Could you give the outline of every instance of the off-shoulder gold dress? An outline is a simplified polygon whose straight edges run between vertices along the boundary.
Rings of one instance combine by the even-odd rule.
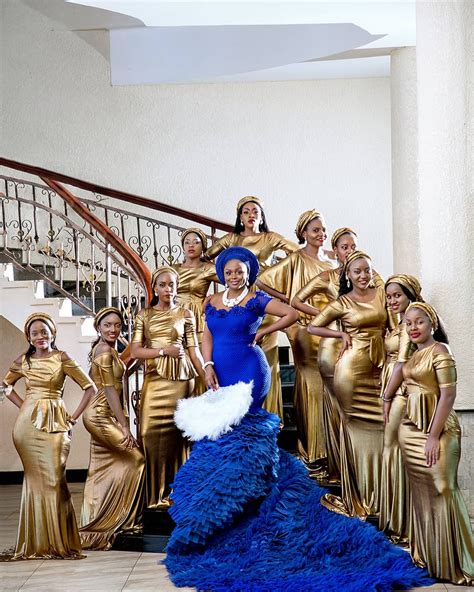
[[[143,506],[143,495],[145,463],[143,454],[138,448],[126,449],[122,444],[124,438],[121,428],[110,407],[105,392],[105,387],[114,387],[121,400],[122,398],[122,382],[125,366],[114,349],[92,357],[91,376],[98,389],[90,404],[83,414],[84,425],[91,435],[90,460],[87,478],[85,485],[80,524],[80,535],[83,548],[108,550],[112,545],[116,536],[120,532],[134,530],[140,525]],[[123,413],[127,416],[126,406],[122,400]]]
[[[189,446],[174,422],[174,414],[178,400],[187,397],[193,392],[194,386],[195,371],[188,357],[178,358],[166,356],[155,358],[146,360],[144,384],[141,391],[139,411],[140,431],[146,462],[146,503],[149,508],[168,506],[172,482],[177,471],[188,458]],[[187,309],[179,305],[172,309],[163,311],[150,308],[140,311],[136,317],[134,334],[132,341],[147,347],[161,349],[171,345],[182,345],[185,349],[192,346],[198,346],[194,315],[191,319],[185,316]]]
[[[389,421],[385,426],[384,435],[384,443],[382,459],[382,471],[379,514],[379,529],[383,531],[395,542],[407,542],[409,535],[411,507],[411,496],[405,466],[399,444],[398,435],[399,427],[405,413],[407,396],[403,383],[398,389],[391,403]],[[392,330],[388,330],[384,340],[386,357],[382,373],[381,393],[384,393],[397,362],[406,363],[415,349],[409,340],[404,321]]]
[[[282,250],[288,255],[293,252],[298,251],[300,247],[295,243],[275,232],[269,231],[250,236],[244,236],[233,233],[229,233],[215,242],[206,252],[206,257],[213,259],[224,249],[234,246],[245,247],[255,254],[259,262],[261,272],[267,268],[269,261],[277,250]],[[282,396],[278,355],[278,333],[274,333],[265,336],[262,342],[262,348],[265,354],[271,370],[271,386],[263,406],[268,411],[279,415],[283,422],[283,413]],[[275,317],[267,314],[260,328],[267,326],[275,321]]]
[[[347,332],[352,338],[352,345],[336,363],[334,377],[334,391],[340,406],[343,419],[340,423],[340,446],[342,499],[326,496],[323,501],[328,508],[343,514],[352,516],[356,515],[363,518],[378,511],[381,474],[381,462],[383,446],[383,409],[380,394],[381,371],[385,357],[383,339],[387,318],[384,289],[377,288],[373,300],[369,302],[357,302],[346,295],[338,297],[336,301],[329,303],[311,324],[318,327],[327,327],[336,321],[341,321],[343,331]]]
[[[440,437],[440,458],[432,468],[427,468],[424,449],[436,411],[437,404],[440,396],[440,388],[454,386],[456,382],[455,362],[450,350],[441,353],[434,351],[438,343],[415,352],[402,369],[408,395],[406,413],[400,427],[399,438],[411,488],[414,493],[412,497],[412,526],[410,540],[410,549],[413,560],[420,565],[425,565],[432,576],[459,584],[474,585],[474,539],[466,506],[458,487],[457,474],[461,450],[461,432],[456,413],[451,411]]]
[[[26,382],[26,395],[13,428],[13,440],[24,467],[24,473],[18,534],[13,559],[61,558],[76,559],[83,558],[75,514],[66,480],[66,462],[69,454],[71,438],[67,412],[62,398],[66,376],[70,377],[84,390],[92,386],[92,381],[73,359],[62,360],[63,352],[55,350],[48,358],[31,358],[29,366],[24,355],[20,364],[13,363],[4,380],[6,384],[13,385],[23,377]]]
[[[196,321],[196,332],[200,347],[202,343],[202,338],[205,322],[203,306],[205,299],[208,294],[211,283],[219,281],[215,269],[215,265],[210,263],[202,263],[199,267],[193,268],[187,267],[183,264],[178,264],[173,266],[179,274],[179,282],[177,296],[178,303],[187,308],[194,314]],[[197,395],[201,394],[208,389],[201,379],[197,375],[193,394]]]
[[[326,457],[326,441],[323,417],[323,384],[318,365],[318,349],[320,338],[308,333],[307,326],[311,320],[309,316],[300,313],[299,322],[285,330],[292,348],[296,371],[295,375],[294,404],[298,434],[298,453],[304,462],[309,465],[320,464],[314,469],[323,471],[323,461]],[[295,294],[314,277],[323,271],[332,269],[332,264],[327,261],[321,261],[308,255],[301,249],[260,273],[259,279],[266,285],[284,294],[290,303]],[[327,298],[322,294],[312,298],[310,304],[318,308],[323,308],[328,302]]]
[[[341,346],[341,339],[325,337],[320,339],[318,354],[318,364],[324,385],[323,408],[323,418],[326,436],[326,446],[328,470],[328,480],[335,482],[340,481],[340,427],[341,413],[339,403],[334,391],[334,373]],[[339,288],[340,268],[335,268],[320,274],[312,279],[294,295],[302,301],[312,303],[312,299],[319,298],[331,302],[335,301],[339,294]],[[376,287],[383,287],[384,283],[378,273],[374,270],[374,283]],[[336,331],[340,329],[339,323],[335,321],[326,327]],[[322,305],[315,308],[322,309]]]

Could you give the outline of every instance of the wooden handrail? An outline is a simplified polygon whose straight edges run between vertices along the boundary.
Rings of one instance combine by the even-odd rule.
[[[153,210],[159,211],[184,218],[197,223],[227,232],[232,232],[234,227],[223,222],[212,219],[208,217],[150,199],[132,194],[122,191],[105,187],[46,169],[39,167],[0,157],[0,165],[16,170],[22,171],[40,177],[74,186],[97,194],[104,195],[129,203],[149,208]]]

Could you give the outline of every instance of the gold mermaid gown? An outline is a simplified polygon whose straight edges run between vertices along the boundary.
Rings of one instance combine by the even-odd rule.
[[[334,391],[342,413],[339,432],[342,499],[327,496],[322,500],[326,507],[344,515],[364,517],[378,512],[381,475],[381,462],[383,446],[383,409],[380,394],[380,380],[384,357],[383,336],[387,319],[385,304],[385,291],[381,288],[377,288],[374,299],[365,303],[355,301],[346,295],[327,305],[311,324],[317,327],[328,327],[336,321],[341,322],[343,330],[352,337],[352,347],[346,350],[335,366],[334,381]]]
[[[179,400],[190,395],[194,389],[195,371],[188,357],[176,358],[169,356],[163,356],[146,360],[144,383],[140,394],[139,415],[140,432],[146,463],[146,504],[148,508],[164,507],[169,506],[170,487],[179,468],[187,460],[189,453],[189,446],[174,422],[174,414]],[[132,342],[151,348],[161,349],[171,345],[182,345],[185,349],[192,346],[198,346],[194,318],[185,318],[186,309],[180,305],[173,309],[163,311],[147,308],[137,314]]]
[[[309,334],[306,327],[311,320],[309,316],[301,314],[299,321],[285,331],[292,347],[295,366],[294,404],[298,434],[298,453],[301,458],[310,468],[314,468],[315,475],[325,473],[326,441],[323,413],[323,384],[318,365],[318,349],[320,338]],[[315,276],[323,271],[333,269],[330,262],[317,260],[300,249],[261,273],[259,278],[262,283],[284,294],[290,303],[294,295]],[[318,308],[323,308],[328,301],[323,294],[311,299],[310,304]]]
[[[26,382],[26,395],[13,428],[13,440],[24,467],[24,473],[18,534],[13,559],[63,558],[72,559],[83,558],[74,509],[66,480],[66,462],[69,454],[71,438],[67,412],[62,397],[67,375],[84,390],[92,386],[91,379],[74,360],[62,360],[63,352],[54,350],[50,357],[39,359],[31,358],[29,367],[24,355],[20,364],[13,363],[4,380],[6,384],[13,385],[23,377]]]
[[[110,549],[118,532],[135,530],[140,523],[143,506],[143,492],[145,472],[145,463],[143,453],[137,448],[127,449],[122,446],[123,436],[121,428],[110,407],[105,392],[105,386],[114,387],[122,400],[122,379],[126,368],[114,349],[93,357],[91,368],[91,376],[98,390],[83,415],[83,422],[91,436],[89,469],[85,485],[80,524],[80,535],[83,549]],[[122,401],[124,412],[127,417],[126,405]]]
[[[379,529],[385,532],[393,542],[406,543],[409,537],[411,506],[411,496],[405,466],[399,444],[398,433],[400,424],[405,413],[407,396],[403,383],[397,391],[391,403],[389,421],[385,426],[384,435],[384,443],[382,459],[382,472],[380,496]],[[392,330],[387,332],[384,342],[385,344],[386,358],[382,373],[382,380],[381,393],[384,393],[397,362],[406,363],[414,350],[406,331],[405,323],[402,322]]]
[[[224,249],[234,246],[245,247],[255,254],[260,264],[260,273],[268,267],[267,263],[278,249],[284,251],[287,255],[299,250],[299,246],[276,232],[270,231],[251,236],[243,236],[233,233],[229,233],[215,242],[206,252],[206,258],[213,259]],[[265,336],[262,342],[262,348],[265,354],[271,370],[271,386],[263,406],[269,412],[278,414],[283,422],[283,412],[282,395],[278,354],[278,335],[276,332]],[[273,323],[277,319],[270,315],[266,315],[260,328],[265,327]]]
[[[340,433],[341,413],[339,403],[334,391],[334,373],[341,346],[340,338],[323,338],[319,340],[318,359],[318,366],[324,384],[323,403],[323,419],[326,438],[327,468],[329,482],[340,482]],[[295,295],[300,301],[312,303],[313,299],[329,302],[333,302],[338,298],[339,290],[340,267],[319,274],[302,287]],[[383,287],[384,283],[378,273],[373,270],[375,287]],[[340,330],[339,323],[336,321],[327,327],[334,330]],[[320,305],[315,307],[319,309],[324,308]]]
[[[458,487],[457,476],[461,450],[461,429],[454,409],[449,415],[440,437],[440,458],[432,468],[427,468],[424,450],[440,395],[440,388],[454,386],[456,382],[456,371],[454,359],[450,352],[434,352],[436,344],[416,351],[402,369],[408,395],[405,415],[399,430],[399,439],[411,489],[415,493],[412,497],[412,522],[410,549],[413,560],[420,565],[426,565],[431,576],[459,584],[474,585],[474,540],[466,505]]]
[[[205,322],[203,306],[211,284],[219,281],[213,264],[209,263],[202,263],[198,268],[190,268],[186,267],[182,264],[178,264],[173,266],[179,274],[179,282],[177,296],[178,303],[187,308],[194,314],[196,321],[196,330],[199,346],[202,346],[202,338]],[[195,386],[193,394],[198,395],[203,393],[207,390],[207,386],[203,383],[200,377],[196,377]]]

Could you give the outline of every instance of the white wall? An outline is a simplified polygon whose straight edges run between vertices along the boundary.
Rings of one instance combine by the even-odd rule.
[[[234,222],[234,205],[242,195],[255,194],[265,199],[270,227],[292,238],[296,220],[303,210],[316,206],[325,214],[329,230],[348,224],[358,230],[363,248],[372,253],[378,269],[386,276],[392,269],[391,189],[390,168],[390,83],[388,78],[348,80],[110,87],[108,61],[88,43],[17,0],[4,0],[4,105],[0,151],[5,156],[198,211],[224,221]],[[103,46],[105,32],[96,32],[88,40]]]

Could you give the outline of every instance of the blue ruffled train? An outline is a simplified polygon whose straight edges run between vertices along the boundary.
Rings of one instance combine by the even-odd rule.
[[[192,586],[201,591],[216,592],[341,592],[383,592],[433,584],[426,572],[413,564],[408,553],[396,547],[371,525],[329,512],[319,503],[324,490],[312,482],[301,462],[276,446],[280,418],[260,409],[245,415],[240,424],[214,441],[205,438],[195,443],[189,461],[179,470],[174,485],[173,502],[170,513],[176,523],[167,551],[165,562],[172,580],[178,586]]]

